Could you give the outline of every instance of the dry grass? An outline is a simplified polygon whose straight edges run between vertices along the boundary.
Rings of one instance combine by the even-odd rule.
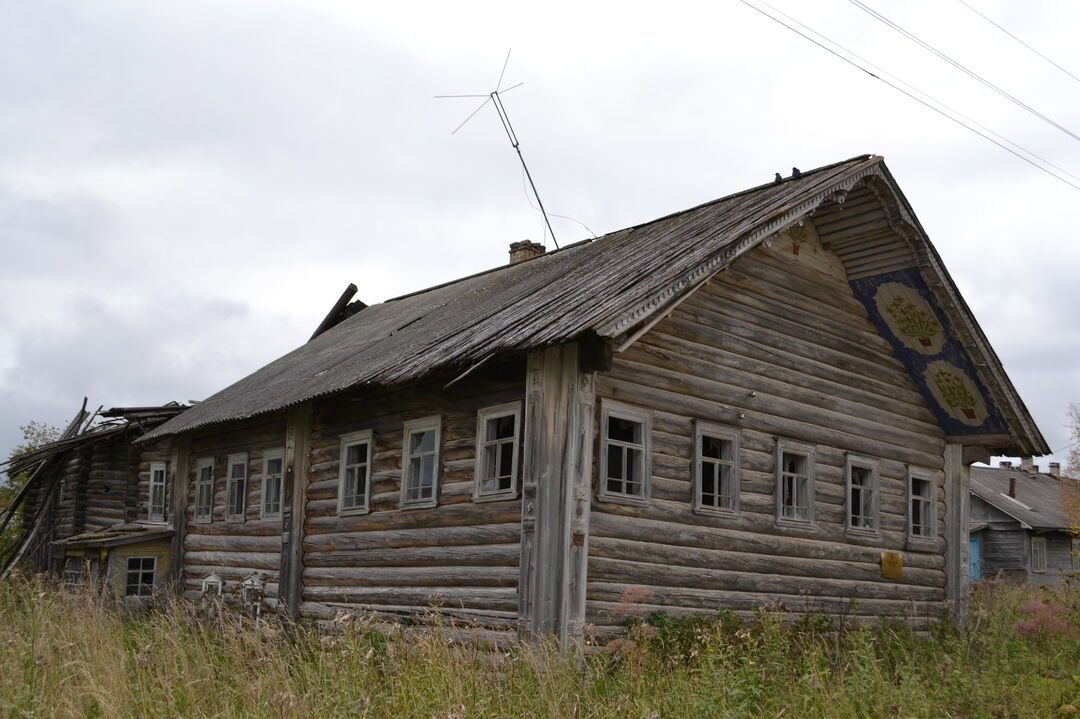
[[[317,717],[369,717],[439,719],[512,717],[652,719],[682,717],[1065,717],[1080,701],[1080,625],[1080,590],[1038,591],[1002,584],[983,584],[971,603],[969,631],[943,626],[930,637],[917,637],[901,626],[884,625],[834,632],[823,618],[812,618],[793,628],[767,612],[747,626],[722,615],[695,621],[674,621],[661,617],[631,630],[617,645],[578,661],[563,659],[553,646],[530,644],[502,652],[451,641],[443,629],[385,637],[363,620],[343,621],[335,635],[304,629],[285,633],[271,621],[255,624],[229,611],[210,617],[180,601],[127,617],[84,589],[72,594],[38,577],[0,584],[0,715],[7,717]],[[1044,614],[1065,624],[1021,628]]]

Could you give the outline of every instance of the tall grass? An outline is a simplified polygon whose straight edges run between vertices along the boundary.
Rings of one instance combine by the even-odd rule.
[[[790,626],[766,611],[748,625],[725,615],[677,621],[660,615],[629,629],[627,635],[581,660],[564,658],[551,644],[524,644],[507,651],[453,641],[445,627],[402,629],[388,637],[363,619],[340,622],[335,634],[302,628],[287,633],[270,620],[256,623],[227,610],[208,615],[189,604],[174,601],[133,616],[117,610],[88,590],[67,591],[37,576],[0,584],[0,717],[245,717],[370,717],[440,719],[508,717],[655,719],[681,717],[1054,717],[1080,713],[1080,590],[1031,590],[1005,584],[983,584],[972,598],[966,631],[944,623],[929,636],[916,636],[901,625],[883,624],[834,631],[830,621],[816,616]]]

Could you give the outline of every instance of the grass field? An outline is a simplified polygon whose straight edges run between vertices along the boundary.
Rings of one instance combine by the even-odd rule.
[[[791,627],[766,611],[748,625],[722,614],[693,621],[676,621],[659,616],[582,660],[563,659],[553,646],[530,644],[503,651],[452,642],[443,628],[404,629],[387,637],[363,619],[343,621],[336,634],[303,629],[285,633],[271,621],[253,622],[227,610],[210,617],[180,601],[131,617],[115,611],[87,591],[68,592],[38,577],[0,583],[0,717],[256,717],[476,719],[490,717],[661,719],[681,717],[829,717],[1080,717],[1080,589],[1030,590],[1006,584],[983,584],[970,601],[968,631],[943,625],[929,636],[916,636],[900,626],[886,624],[832,631],[831,623],[817,616]]]

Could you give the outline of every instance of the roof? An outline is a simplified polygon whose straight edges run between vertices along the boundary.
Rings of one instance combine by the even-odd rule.
[[[997,468],[972,466],[970,487],[973,494],[997,509],[1020,522],[1024,527],[1036,530],[1068,530],[1078,521],[1068,515],[1066,497],[1069,492],[1080,494],[1080,480],[1040,473],[1027,472],[1017,468]],[[1008,496],[1010,479],[1015,480],[1015,499]]]
[[[221,391],[145,435],[140,442],[278,411],[357,387],[398,385],[429,377],[435,373],[466,372],[491,359],[587,337],[596,337],[619,344],[659,317],[744,252],[826,203],[839,202],[855,187],[875,178],[912,224],[918,226],[880,156],[864,155],[754,188],[645,223],[572,245],[514,265],[507,265],[364,308],[284,356]],[[926,265],[936,287],[951,289],[964,328],[974,327],[969,344],[997,404],[1005,407],[1010,430],[1005,444],[1031,456],[1049,451],[1004,373],[992,374],[1000,365],[931,247]],[[929,245],[919,226],[917,234]]]
[[[85,533],[54,542],[56,546],[68,548],[87,548],[110,547],[156,540],[171,537],[174,531],[171,525],[150,525],[138,523],[126,523],[122,522],[105,529]]]

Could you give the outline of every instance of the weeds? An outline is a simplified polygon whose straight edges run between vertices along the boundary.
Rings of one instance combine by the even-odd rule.
[[[749,623],[728,612],[677,619],[662,613],[628,623],[627,634],[585,657],[566,657],[551,643],[525,643],[501,649],[457,641],[451,627],[435,613],[412,626],[379,627],[370,617],[343,614],[321,630],[302,627],[284,631],[271,620],[255,623],[242,614],[175,601],[132,614],[118,611],[88,589],[67,590],[36,577],[0,584],[0,717],[268,717],[468,719],[507,717],[657,719],[685,717],[959,717],[972,718],[1080,716],[1080,643],[1072,633],[1080,624],[1080,597],[1075,589],[1032,590],[1001,583],[981,584],[970,602],[968,629],[941,623],[926,637],[899,623],[857,624],[812,614],[792,624],[764,609]]]

